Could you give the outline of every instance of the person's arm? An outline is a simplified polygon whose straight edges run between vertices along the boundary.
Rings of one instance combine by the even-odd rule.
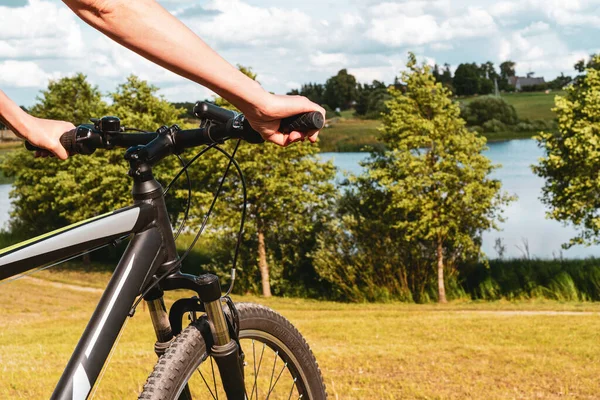
[[[34,145],[47,149],[63,160],[68,156],[67,152],[60,143],[60,137],[65,133],[75,128],[74,125],[68,122],[42,119],[36,118],[26,113],[0,89],[0,120],[19,137],[26,139]]]
[[[151,61],[195,82],[209,88],[229,101],[244,113],[253,127],[267,139],[280,145],[285,145],[305,137],[296,131],[288,136],[277,132],[281,118],[305,112],[316,111],[325,112],[321,107],[300,96],[275,96],[264,90],[259,84],[243,74],[221,57],[180,21],[153,0],[63,0],[74,12],[86,22],[119,43]],[[310,132],[309,139],[314,142],[317,136],[314,132]]]

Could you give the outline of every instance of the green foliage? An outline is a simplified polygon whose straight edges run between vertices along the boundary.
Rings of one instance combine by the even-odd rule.
[[[254,145],[242,141],[235,156],[244,174],[248,191],[248,209],[236,288],[238,292],[259,292],[260,275],[258,267],[258,233],[262,232],[265,236],[267,259],[273,293],[281,295],[320,295],[318,277],[313,268],[310,255],[316,244],[316,235],[330,215],[337,192],[332,182],[335,175],[335,169],[332,162],[323,163],[318,159],[319,147],[305,142],[282,148],[270,143]],[[224,187],[212,224],[215,229],[210,236],[216,252],[208,266],[214,271],[229,271],[222,266],[231,265],[241,211],[242,201],[241,183],[235,172],[231,171]],[[213,193],[228,161],[219,152],[212,152],[199,161],[199,165],[190,173],[195,186],[207,193]],[[204,200],[200,198],[193,210],[193,215],[200,216],[206,208],[207,196]],[[222,107],[233,108],[228,102],[218,97],[214,103]],[[228,143],[224,147],[231,153],[236,143]]]
[[[366,173],[351,180],[346,208],[340,207],[342,225],[331,227],[329,233],[320,237],[321,247],[314,262],[322,277],[332,283],[340,295],[355,300],[360,293],[368,299],[379,294],[372,289],[385,290],[393,297],[401,299],[412,298],[419,302],[436,297],[436,293],[429,290],[436,277],[434,265],[443,257],[449,278],[453,276],[458,263],[480,255],[480,236],[483,231],[494,228],[501,209],[511,198],[500,192],[500,181],[488,178],[494,167],[482,153],[486,148],[484,139],[468,131],[459,116],[459,106],[451,100],[449,91],[434,79],[429,67],[417,65],[414,55],[410,55],[409,72],[403,74],[402,81],[406,83],[405,90],[389,89],[391,100],[387,102],[388,113],[384,115],[380,139],[386,146],[386,152],[372,152],[370,160],[364,163]]]
[[[439,82],[448,89],[453,92],[454,90],[452,73],[450,70],[450,65],[446,63],[442,72],[440,72],[439,67],[436,63],[434,67],[432,73],[437,82]]]
[[[389,98],[386,85],[384,83],[375,80],[371,85],[367,84],[359,84],[357,90],[358,91],[357,100],[355,107],[355,115],[367,119],[379,119],[382,113],[385,112],[385,103]]]
[[[480,66],[474,63],[465,63],[459,65],[456,70],[454,75],[453,84],[456,95],[463,96],[469,96],[477,94],[483,95],[488,94],[493,92],[494,86],[492,79],[489,75],[493,69],[493,63],[487,63]]]
[[[325,87],[323,84],[311,83],[302,85],[300,90],[295,89],[287,94],[294,95],[299,95],[304,96],[312,101],[317,104],[325,104]],[[331,108],[328,104],[327,107]]]
[[[37,97],[38,103],[31,108],[30,113],[33,115],[44,118],[67,121],[71,122],[76,125],[89,122],[89,117],[101,116],[105,114],[108,106],[102,101],[100,91],[88,83],[85,74],[79,73],[72,77],[68,77],[54,81],[50,81],[47,89],[42,91],[39,97]]]
[[[338,74],[328,79],[325,85],[324,98],[324,103],[329,105],[333,109],[339,108],[343,110],[350,108],[357,97],[357,83],[355,77],[348,73],[346,69],[341,69]]]
[[[517,113],[514,107],[506,102],[503,98],[492,96],[485,96],[483,97],[479,97],[464,105],[461,110],[461,116],[466,122],[468,126],[478,125],[482,125],[487,122],[494,119],[508,125],[515,125],[518,121]]]
[[[128,205],[132,202],[130,192],[132,183],[127,175],[128,167],[123,158],[123,151],[98,151],[92,156],[72,156],[65,162],[52,158],[34,158],[30,152],[21,150],[11,153],[2,164],[2,168],[8,176],[14,177],[13,206],[11,225],[13,232],[29,235],[50,230]],[[132,76],[111,95],[113,103],[109,108],[101,99],[98,90],[90,85],[82,74],[52,82],[31,111],[38,117],[59,119],[80,122],[90,117],[99,117],[108,112],[121,117],[123,125],[144,129],[154,129],[163,124],[180,123],[180,110],[154,95],[158,89]],[[155,171],[157,178],[165,182],[174,174],[176,165],[174,158],[161,164]],[[182,207],[181,200],[171,200],[173,213]],[[83,112],[89,113],[84,117]]]
[[[579,229],[577,234],[565,247],[577,244],[598,244],[600,231],[600,187],[597,180],[600,173],[599,152],[600,122],[600,69],[588,68],[586,74],[578,80],[576,84],[566,89],[566,96],[557,96],[555,111],[558,117],[558,134],[543,132],[536,138],[546,154],[533,169],[536,174],[545,179],[542,201],[549,207],[548,217],[565,223],[571,223]],[[595,63],[600,63],[600,56],[595,59]]]
[[[497,300],[502,298],[512,300],[523,299],[542,298],[563,301],[600,301],[600,260],[591,258],[582,260],[567,260],[563,259],[547,260],[530,259],[490,260],[487,265],[482,263],[465,266],[461,272],[461,283],[470,297],[476,300]]]

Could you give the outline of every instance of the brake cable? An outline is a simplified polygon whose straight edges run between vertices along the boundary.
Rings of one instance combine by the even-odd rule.
[[[242,217],[236,245],[231,273],[231,281],[230,286],[225,296],[228,296],[234,285],[236,273],[236,265],[243,234],[243,229],[246,216],[247,202],[247,193],[245,180],[241,168],[238,163],[234,158],[241,142],[241,138],[236,144],[234,150],[231,154],[215,144],[213,144],[204,149],[188,162],[184,168],[186,169],[202,155],[211,148],[213,148],[225,155],[229,160],[227,167],[221,179],[210,206],[204,217],[200,228],[191,244],[181,257],[164,273],[150,284],[143,292],[132,306],[129,315],[132,316],[142,299],[165,278],[179,268],[184,260],[189,254],[197,242],[204,230],[215,205],[232,164],[234,165],[242,182],[243,194],[243,200]],[[183,173],[183,169],[176,176],[167,189],[168,190],[173,182]]]

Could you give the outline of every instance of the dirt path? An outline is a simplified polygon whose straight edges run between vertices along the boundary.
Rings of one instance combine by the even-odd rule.
[[[96,293],[100,294],[104,292],[103,289],[88,287],[77,285],[69,284],[47,280],[29,276],[26,276],[18,279],[22,279],[39,284],[54,287],[60,289],[65,289],[82,292],[91,293]]]

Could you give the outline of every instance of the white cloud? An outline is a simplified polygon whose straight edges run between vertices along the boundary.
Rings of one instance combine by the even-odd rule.
[[[504,16],[513,15],[524,8],[525,2],[509,1],[502,1],[500,2],[496,2],[490,7],[489,11],[491,15],[500,17]]]
[[[39,67],[36,63],[29,61],[22,61],[8,60],[0,63],[0,84],[10,87],[19,87],[23,88],[32,87],[38,87],[45,86],[49,79],[55,79],[60,77],[60,73],[47,73]]]
[[[530,24],[530,25],[520,31],[524,35],[526,35],[535,34],[548,31],[550,29],[550,25],[542,21],[538,21]]]
[[[404,13],[404,8],[399,5],[386,3],[376,7],[373,11],[374,17],[371,21],[371,26],[367,33],[368,37],[382,44],[393,47],[412,46],[444,41],[448,41],[463,38],[484,37],[496,32],[497,28],[493,18],[485,9],[474,7],[468,7],[466,14],[445,18],[438,18],[430,14],[417,15],[418,7],[414,6],[408,13]]]
[[[25,7],[12,7],[0,6],[0,57],[7,58],[24,58],[41,57],[64,58],[79,58],[84,48],[80,27],[74,14],[63,5],[52,2],[37,0],[31,0]]]
[[[348,64],[348,59],[345,54],[339,53],[324,53],[319,51],[314,55],[310,55],[310,62],[313,66],[318,67],[344,66]]]
[[[305,41],[315,37],[314,18],[296,9],[283,9],[274,7],[264,8],[250,5],[240,0],[213,0],[204,5],[205,9],[220,12],[211,19],[183,18],[189,27],[197,32],[210,43],[222,47],[233,47],[266,46],[274,44],[280,45],[285,42],[290,43]]]
[[[212,91],[194,83],[183,83],[176,85],[160,89],[159,94],[173,102],[194,102],[212,98],[216,95]]]

